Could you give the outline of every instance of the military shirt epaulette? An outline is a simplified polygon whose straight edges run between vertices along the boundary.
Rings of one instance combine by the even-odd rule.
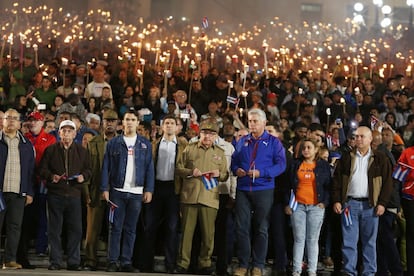
[[[223,147],[217,144],[212,145],[216,148],[217,148],[223,151],[224,153],[225,149]]]

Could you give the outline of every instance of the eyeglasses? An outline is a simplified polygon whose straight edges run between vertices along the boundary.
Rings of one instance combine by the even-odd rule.
[[[4,119],[10,121],[14,120],[18,120],[21,118],[17,116],[7,116],[2,119]]]

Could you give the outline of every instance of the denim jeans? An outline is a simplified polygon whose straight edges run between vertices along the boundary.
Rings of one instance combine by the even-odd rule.
[[[325,209],[315,205],[307,205],[298,203],[298,207],[293,213],[291,218],[294,241],[293,252],[293,272],[302,272],[302,264],[305,247],[306,244],[308,264],[308,273],[316,273],[318,260],[319,248],[319,237],[324,217]]]
[[[68,265],[79,265],[81,260],[80,257],[80,247],[82,236],[82,224],[81,201],[80,197],[72,197],[50,194],[49,193],[48,198],[49,230],[48,234],[50,247],[50,263],[56,265],[62,265],[62,258],[63,260],[62,252],[61,239],[63,223],[65,221],[65,233],[67,236],[66,246],[67,262]]]
[[[250,257],[252,253],[252,266],[263,269],[265,264],[265,260],[267,252],[269,220],[270,212],[273,202],[273,189],[269,190],[257,191],[250,192],[237,190],[236,195],[236,204],[235,208],[236,224],[237,254],[240,267],[248,269]]]
[[[119,260],[122,266],[125,265],[131,264],[136,235],[137,222],[139,217],[142,204],[142,194],[134,194],[126,192],[122,192],[112,189],[110,193],[110,200],[118,206],[115,210],[113,219],[113,223],[110,224],[109,239],[108,262],[116,262]],[[121,251],[121,236],[122,238],[122,254]]]
[[[375,215],[375,208],[371,207],[368,200],[364,201],[358,201],[350,199],[344,206],[345,207],[349,206],[351,219],[353,223],[347,226],[343,218],[342,222],[343,244],[342,248],[344,267],[344,272],[350,275],[358,275],[357,267],[358,253],[358,241],[361,241],[363,271],[362,272],[362,276],[375,275],[377,269],[376,252],[376,245],[379,217]],[[345,216],[343,212],[342,217]]]

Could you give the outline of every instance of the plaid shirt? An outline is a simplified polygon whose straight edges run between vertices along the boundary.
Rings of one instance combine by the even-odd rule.
[[[8,146],[8,153],[6,165],[5,170],[4,182],[3,187],[3,192],[10,192],[20,194],[20,187],[21,177],[20,166],[19,143],[19,136],[17,135],[12,138],[6,135],[5,136],[5,141]]]

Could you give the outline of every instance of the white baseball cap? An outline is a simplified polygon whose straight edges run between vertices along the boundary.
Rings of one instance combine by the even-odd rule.
[[[66,126],[72,127],[75,131],[76,130],[76,126],[74,122],[70,120],[65,120],[61,122],[59,126],[59,130]]]

